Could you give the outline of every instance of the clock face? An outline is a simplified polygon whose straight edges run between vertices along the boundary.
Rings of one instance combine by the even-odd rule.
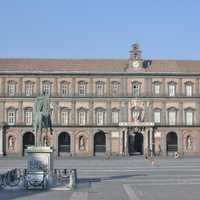
[[[135,68],[139,67],[139,61],[133,61],[132,66],[133,64],[134,69]]]

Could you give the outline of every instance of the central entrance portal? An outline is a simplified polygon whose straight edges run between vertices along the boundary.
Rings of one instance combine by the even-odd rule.
[[[129,134],[128,141],[128,147],[129,155],[143,155],[143,134],[138,132],[133,133]]]
[[[106,151],[106,137],[104,132],[102,131],[100,131],[96,133],[94,137],[94,155],[98,155],[98,154],[102,155],[100,154],[104,155]]]

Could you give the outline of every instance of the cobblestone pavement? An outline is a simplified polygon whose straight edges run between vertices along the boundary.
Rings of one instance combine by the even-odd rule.
[[[54,164],[56,168],[76,168],[78,173],[79,183],[76,190],[72,191],[54,190],[44,191],[6,190],[0,189],[0,200],[9,200],[14,199],[27,200],[25,199],[34,200],[41,200],[43,199],[54,200],[58,199],[63,200],[116,200],[166,200],[170,199],[173,200],[200,200],[200,158],[196,157],[192,157],[184,158],[180,160],[176,160],[170,157],[164,157],[156,158],[154,165],[142,157],[116,157],[106,161],[104,158],[70,158],[54,160]],[[0,161],[0,173],[7,170],[15,167],[20,168],[26,168],[26,161],[23,159],[14,159],[2,158]]]

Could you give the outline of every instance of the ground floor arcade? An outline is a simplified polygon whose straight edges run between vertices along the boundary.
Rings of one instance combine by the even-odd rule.
[[[88,127],[89,128],[82,127],[54,128],[54,135],[49,135],[48,140],[49,145],[54,149],[54,156],[85,156],[108,155],[106,156],[115,155],[142,155],[146,153],[155,153],[155,155],[173,155],[174,151],[178,151],[185,154],[192,155],[200,154],[200,128],[186,128],[164,127],[148,127],[99,127],[94,128]],[[0,154],[8,156],[13,155],[23,156],[26,148],[30,145],[34,145],[35,141],[35,136],[31,128],[17,127],[11,127],[9,128],[0,130]]]

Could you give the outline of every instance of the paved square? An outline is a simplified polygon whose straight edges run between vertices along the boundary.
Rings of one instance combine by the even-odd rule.
[[[157,158],[154,166],[152,166],[150,162],[141,157],[116,157],[106,161],[104,158],[67,158],[64,160],[55,160],[54,164],[56,168],[77,168],[78,173],[79,183],[76,190],[72,191],[55,190],[43,191],[10,190],[0,189],[0,200],[10,200],[12,199],[23,200],[27,199],[32,200],[39,200],[43,199],[54,200],[58,199],[61,200],[110,200],[166,200],[170,199],[183,200],[199,200],[200,192],[200,158],[196,157],[185,158],[180,160],[176,160],[170,157],[163,157]],[[15,159],[2,158],[0,161],[0,172],[2,172],[15,167],[22,168],[26,168],[26,161],[23,159],[19,160]]]

